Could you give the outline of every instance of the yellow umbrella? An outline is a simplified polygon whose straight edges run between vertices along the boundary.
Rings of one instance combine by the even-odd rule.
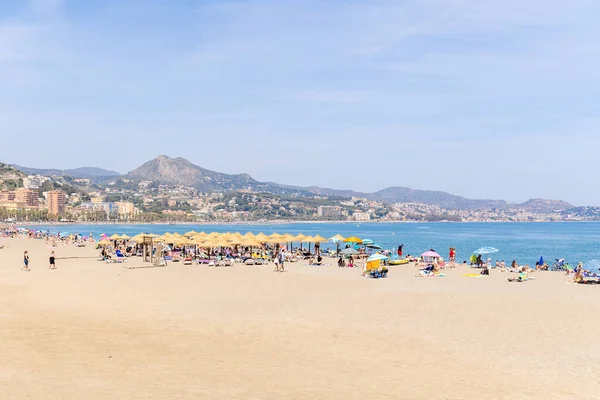
[[[276,238],[281,239],[281,236],[283,236],[277,233],[272,233],[274,234],[269,235],[269,238],[273,238],[271,239]]]
[[[286,242],[293,242],[295,240],[295,236],[294,236],[290,234],[284,234],[283,236],[282,234],[282,239]]]
[[[240,245],[244,246],[248,246],[252,247],[261,246],[261,243],[257,240],[254,238],[249,238],[241,241]]]
[[[318,235],[314,237],[313,236],[314,243],[321,243],[326,242],[329,240],[319,235]]]
[[[294,237],[294,241],[301,242],[308,236],[301,234],[303,233],[300,233]]]
[[[362,240],[359,238],[355,236],[354,236],[347,238],[343,241],[346,243],[362,243]]]
[[[186,232],[184,235],[184,236],[189,237],[195,236],[197,233],[198,235],[198,233],[192,230],[193,231]]]
[[[261,232],[261,233],[255,236],[256,240],[260,241],[261,242],[267,242],[265,241],[269,240],[269,236],[268,236]]]
[[[130,239],[134,242],[139,243],[141,243],[143,240],[144,236],[146,236],[145,234],[141,233],[137,235],[136,235]]]

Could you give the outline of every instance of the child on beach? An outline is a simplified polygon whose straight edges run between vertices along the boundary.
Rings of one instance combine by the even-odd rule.
[[[24,265],[21,270],[30,271],[29,266],[29,260],[28,251],[26,250],[25,249],[24,254],[23,261]]]
[[[49,259],[49,269],[56,269],[55,260],[55,252],[53,251],[51,251]]]

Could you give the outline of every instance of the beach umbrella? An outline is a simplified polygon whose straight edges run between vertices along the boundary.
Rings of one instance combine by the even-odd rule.
[[[479,254],[484,255],[491,254],[499,252],[499,250],[493,247],[486,246],[488,247],[482,247],[473,252],[473,254]]]
[[[382,254],[377,253],[371,256],[367,259],[367,262],[378,260],[388,260],[386,259],[390,258]]]
[[[594,259],[589,261],[584,264],[583,265],[583,269],[587,271],[593,272],[599,275],[600,271],[600,260],[598,260]]]
[[[119,238],[126,240],[131,238],[127,235],[125,234],[124,234]]]
[[[269,236],[261,232],[259,234],[255,236],[255,239],[259,241],[260,242],[265,243],[268,239],[269,241]]]
[[[424,253],[420,255],[425,258],[441,258],[441,256],[436,252],[431,250]]]
[[[355,236],[354,236],[347,238],[343,241],[346,243],[358,243],[358,244],[362,243],[362,240],[359,238]]]
[[[112,243],[112,242],[106,239],[100,241],[99,240],[98,245],[103,246],[111,245]]]
[[[193,231],[191,231],[184,233],[184,236],[189,237],[196,236],[194,235],[198,234],[197,232],[192,230]]]
[[[323,243],[328,241],[329,240],[325,238],[320,235],[318,235],[314,237],[313,238],[314,243]]]
[[[355,255],[360,253],[356,250],[357,249],[352,248],[347,248],[340,251],[340,254],[345,255]]]
[[[110,239],[115,240],[117,240],[121,238],[120,235],[119,235],[115,233],[115,235],[114,233],[111,237],[110,235]]]
[[[342,242],[346,239],[345,238],[339,234],[336,234],[336,235],[330,238],[329,238],[333,243],[337,243]]]
[[[544,261],[543,256],[541,256],[539,261],[538,264],[539,265],[541,266],[544,265]]]
[[[371,243],[364,246],[371,249],[375,249],[379,250],[383,248],[378,244],[373,242],[374,243]]]
[[[364,245],[368,245],[374,243],[374,241],[370,239],[362,239],[362,244]]]

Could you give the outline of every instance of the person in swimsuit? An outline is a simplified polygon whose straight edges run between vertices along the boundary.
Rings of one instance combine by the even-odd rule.
[[[21,270],[30,271],[29,266],[29,258],[28,251],[24,251],[24,255],[23,260],[24,265]]]

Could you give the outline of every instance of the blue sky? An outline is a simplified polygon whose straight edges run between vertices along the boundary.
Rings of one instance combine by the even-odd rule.
[[[0,160],[29,166],[67,168],[90,165],[125,172],[160,154],[183,157],[206,168],[229,173],[247,172],[259,180],[370,191],[394,185],[451,192],[468,197],[523,201],[531,197],[560,198],[578,205],[600,205],[600,181],[597,177],[600,142],[600,23],[600,2],[589,0],[488,0],[331,1],[53,0],[1,0],[0,9]]]

